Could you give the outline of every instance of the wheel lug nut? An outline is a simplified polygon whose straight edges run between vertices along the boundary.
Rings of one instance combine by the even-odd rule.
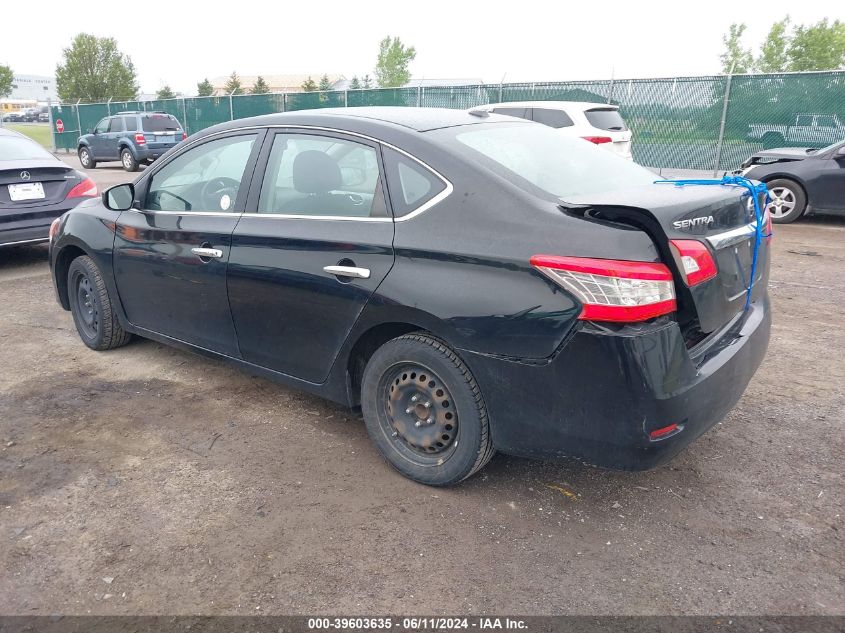
[[[411,402],[416,402],[419,400],[419,396],[416,394],[414,394],[411,398]]]
[[[426,421],[429,425],[434,423],[434,419],[433,417],[429,417]]]
[[[413,410],[411,407],[409,407],[405,409],[406,414],[411,414]]]
[[[421,425],[421,421],[419,420],[418,419],[415,423],[415,427],[420,427]]]

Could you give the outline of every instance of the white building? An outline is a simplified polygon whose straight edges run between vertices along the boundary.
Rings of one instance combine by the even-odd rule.
[[[19,100],[32,100],[45,103],[49,101],[54,102],[58,101],[55,77],[32,75],[14,74],[12,84],[12,91],[8,98]]]

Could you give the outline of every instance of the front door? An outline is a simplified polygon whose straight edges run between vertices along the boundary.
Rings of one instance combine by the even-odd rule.
[[[119,295],[128,319],[134,326],[200,347],[235,357],[239,355],[226,292],[226,267],[230,252],[231,236],[246,199],[247,184],[252,173],[263,133],[231,133],[206,140],[183,151],[141,180],[136,188],[140,209],[122,213],[117,222],[114,252],[114,271]]]
[[[816,194],[811,202],[813,207],[824,210],[845,210],[845,155],[835,154],[823,161],[820,172],[817,176]],[[837,151],[845,150],[844,144]]]
[[[278,132],[265,143],[258,168],[246,210],[233,233],[228,273],[229,299],[242,357],[249,362],[314,383],[324,382],[338,353],[363,308],[393,264],[393,222],[385,203],[380,154],[378,145],[339,134]]]
[[[111,118],[107,117],[99,121],[93,130],[89,140],[89,149],[93,158],[100,160],[109,158],[107,150],[108,132]]]

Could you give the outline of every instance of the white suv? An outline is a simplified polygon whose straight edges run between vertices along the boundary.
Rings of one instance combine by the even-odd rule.
[[[483,105],[470,109],[476,111],[480,110],[532,120],[557,129],[562,133],[569,136],[578,136],[609,150],[628,160],[632,160],[631,145],[632,134],[619,113],[617,105],[583,102],[555,101],[526,101]]]

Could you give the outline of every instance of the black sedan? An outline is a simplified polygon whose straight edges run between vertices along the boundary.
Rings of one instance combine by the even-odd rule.
[[[769,188],[771,200],[768,209],[775,223],[791,223],[805,214],[845,214],[845,140],[824,148],[777,148],[756,153],[743,163],[742,168],[736,172],[749,178],[765,182]]]
[[[50,224],[56,218],[82,201],[99,195],[96,184],[83,174],[71,168],[29,138],[13,131],[0,128],[0,246],[47,241]]]
[[[455,484],[483,467],[495,451],[533,457],[574,456],[609,468],[644,469],[663,463],[720,420],[737,402],[765,354],[769,338],[768,245],[759,235],[748,193],[740,187],[655,185],[653,173],[580,140],[563,137],[544,125],[504,116],[422,108],[357,108],[279,114],[224,123],[196,134],[130,184],[120,185],[57,220],[49,254],[58,301],[72,315],[82,341],[95,351],[116,348],[138,335],[227,361],[243,369],[354,407],[361,405],[368,433],[386,460],[407,477],[431,485]]]

